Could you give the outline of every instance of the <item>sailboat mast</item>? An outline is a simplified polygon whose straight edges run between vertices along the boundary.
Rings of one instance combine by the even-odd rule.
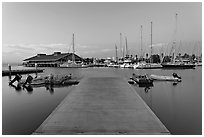
[[[122,33],[120,33],[120,46],[121,58],[122,56]]]
[[[124,54],[125,50],[124,44],[122,47],[122,57],[124,60],[124,56],[125,52]]]
[[[143,58],[143,54],[142,43],[142,24],[141,26],[141,58]]]
[[[151,23],[151,56],[150,54],[151,59],[150,57],[151,60],[150,60],[152,64],[152,21]]]
[[[118,60],[117,49],[117,45],[115,44],[116,56],[116,62],[118,65]]]
[[[127,37],[125,37],[126,43],[126,55],[128,58],[128,50],[127,41]]]
[[[174,36],[173,49],[172,47],[173,51],[173,63],[175,63],[175,58],[176,54],[175,56],[175,51],[177,44],[177,38],[176,40],[177,36],[177,18],[178,14],[176,12],[175,17],[175,25]]]
[[[74,42],[74,32],[73,35],[73,47],[72,60],[73,64],[75,61],[75,55]]]

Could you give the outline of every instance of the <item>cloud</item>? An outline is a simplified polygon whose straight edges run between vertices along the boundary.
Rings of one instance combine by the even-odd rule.
[[[155,43],[157,44],[152,44],[152,47],[160,47],[168,45],[168,43]],[[151,45],[148,46],[151,47]]]
[[[77,44],[76,46],[79,48],[81,48],[86,49],[91,47],[87,45],[85,45]]]
[[[109,52],[114,50],[112,49],[103,49],[99,51],[103,52]]]
[[[11,44],[6,46],[10,47],[9,48],[17,50],[31,50],[35,49],[24,44]]]
[[[3,44],[3,48],[2,49],[4,53],[13,52],[19,51],[20,52],[30,52],[34,54],[39,52],[43,52],[48,53],[56,51],[62,51],[66,50],[67,46],[67,44],[59,43],[54,43],[52,44]]]

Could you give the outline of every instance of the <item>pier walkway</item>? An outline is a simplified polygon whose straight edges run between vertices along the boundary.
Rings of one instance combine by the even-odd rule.
[[[75,134],[103,135],[107,134],[111,135],[116,134],[170,134],[166,128],[151,110],[139,96],[135,90],[130,86],[125,78],[105,73],[100,73],[96,75],[88,75],[83,78],[78,86],[73,89],[61,103],[50,115],[42,124],[33,134]]]

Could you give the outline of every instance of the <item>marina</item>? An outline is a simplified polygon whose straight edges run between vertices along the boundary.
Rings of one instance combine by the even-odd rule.
[[[202,135],[202,10],[202,2],[158,2],[76,2],[2,2],[2,9],[2,78],[2,135]]]

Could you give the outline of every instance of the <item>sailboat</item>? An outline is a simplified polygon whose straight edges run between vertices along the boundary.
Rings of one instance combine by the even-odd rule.
[[[183,62],[182,60],[176,62],[175,59],[175,57],[173,53],[173,57],[171,61],[172,62],[161,63],[163,64],[161,64],[163,68],[168,69],[194,69],[196,65],[192,63],[188,62],[190,63]],[[176,37],[174,41],[172,47],[173,50],[173,46],[176,46]],[[176,16],[176,28],[177,29],[177,18],[178,15],[177,12],[175,18]],[[175,30],[175,34],[176,32],[178,30],[176,30]],[[176,36],[176,34],[174,35]]]
[[[157,63],[153,63],[152,60],[152,56],[149,56],[151,57],[150,63],[142,62],[138,63],[135,67],[137,69],[158,69],[163,67],[161,65]],[[152,21],[151,23],[151,55],[152,55]],[[142,50],[142,25],[141,27],[141,52]]]
[[[89,66],[85,65],[84,65],[80,63],[81,64],[77,63],[76,64],[75,58],[75,54],[74,41],[74,32],[73,35],[73,45],[72,49],[73,47],[72,60],[68,60],[68,61],[62,64],[60,64],[60,67],[65,68],[86,68]]]
[[[126,51],[126,56],[124,58],[124,68],[133,68],[133,65],[131,60],[129,56],[128,49],[127,41],[127,37],[125,37],[126,45],[126,49],[125,47]]]

